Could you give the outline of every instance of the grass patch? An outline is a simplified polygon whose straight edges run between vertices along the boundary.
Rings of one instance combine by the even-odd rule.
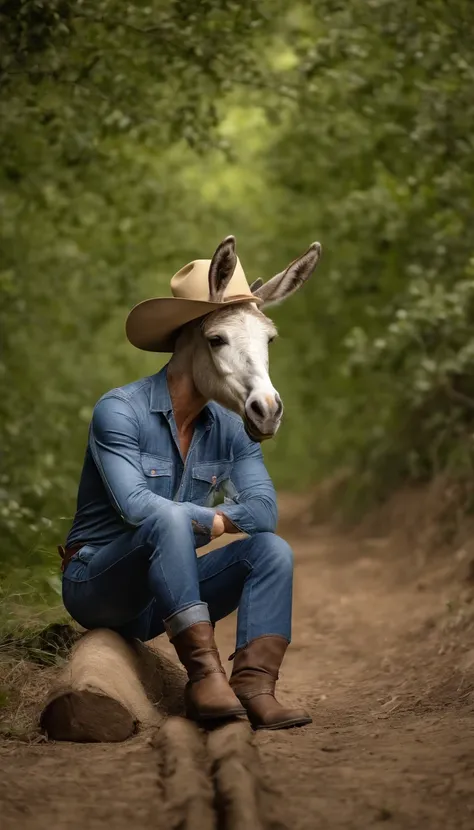
[[[8,637],[18,640],[42,629],[54,622],[67,622],[68,616],[62,604],[61,591],[61,580],[58,568],[47,564],[27,561],[25,565],[5,569],[0,575],[0,644]]]
[[[5,654],[0,657],[0,738],[13,740],[32,741],[40,737],[39,722],[39,713],[41,705],[58,670],[57,666],[46,668],[25,659],[20,659]]]
[[[0,738],[31,741],[39,738],[38,716],[41,705],[56,674],[67,658],[68,653],[78,634],[64,608],[61,597],[61,579],[57,562],[46,561],[37,553],[33,552],[20,567],[11,567],[0,574]]]
[[[44,628],[36,630],[24,630],[19,638],[10,633],[4,636],[0,641],[0,738],[29,741],[36,739],[40,736],[38,722],[40,708],[57,673],[66,661],[71,647],[79,636],[79,631],[69,624],[53,623]]]

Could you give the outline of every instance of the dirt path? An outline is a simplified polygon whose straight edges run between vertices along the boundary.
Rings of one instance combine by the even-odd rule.
[[[282,818],[292,830],[326,828],[360,830],[382,824],[395,830],[474,830],[474,625],[473,590],[453,577],[451,565],[433,565],[418,578],[409,559],[391,557],[383,541],[350,542],[329,532],[312,530],[292,540],[297,562],[294,604],[294,636],[280,684],[282,696],[309,707],[314,725],[300,730],[257,734],[257,744],[273,785],[282,797]],[[0,746],[0,813],[4,830],[60,828],[164,829],[168,826],[163,811],[163,787],[155,748],[140,736],[124,745],[85,746],[6,743]],[[217,633],[223,656],[233,651],[233,619],[219,625]]]

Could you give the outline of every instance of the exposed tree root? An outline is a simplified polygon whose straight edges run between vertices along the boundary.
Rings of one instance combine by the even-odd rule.
[[[257,748],[249,725],[245,721],[227,724],[209,733],[207,743],[216,791],[216,804],[219,830],[277,830],[282,830],[286,827],[280,814],[280,805],[276,793],[272,791],[265,776]]]
[[[214,794],[209,771],[209,764],[202,735],[196,725],[183,718],[169,718],[160,730],[154,744],[160,754],[161,781],[163,789],[164,808],[166,813],[166,827],[170,830],[215,830]]]

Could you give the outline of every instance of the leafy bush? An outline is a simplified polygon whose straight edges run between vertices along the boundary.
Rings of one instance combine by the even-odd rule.
[[[467,474],[471,472],[474,393],[472,355],[474,170],[472,138],[474,55],[470,33],[474,22],[474,7],[465,0],[453,3],[374,0],[343,4],[333,0],[324,0],[314,9],[303,2],[287,18],[295,48],[294,81],[297,91],[295,103],[266,156],[267,175],[279,194],[279,235],[300,247],[317,234],[324,243],[324,263],[312,284],[281,313],[281,324],[293,339],[293,365],[298,369],[287,385],[300,390],[293,428],[306,419],[305,440],[313,455],[313,475],[322,476],[341,466],[354,469],[349,493],[361,506],[382,497],[407,477],[423,480],[448,465],[453,472]]]
[[[442,468],[470,477],[472,465],[474,244],[473,51],[474,5],[468,0],[398,0],[322,0],[318,3],[155,0],[146,4],[107,0],[6,0],[0,3],[0,206],[2,213],[0,283],[0,452],[0,561],[19,568],[30,550],[38,562],[52,562],[53,542],[62,539],[72,515],[91,407],[104,390],[160,368],[154,358],[136,352],[124,342],[123,321],[127,306],[166,289],[171,274],[186,261],[212,251],[222,236],[234,232],[249,279],[272,276],[317,238],[323,243],[323,261],[311,283],[274,314],[282,336],[272,349],[272,376],[285,401],[285,427],[264,450],[278,486],[305,487],[343,467],[353,471],[347,495],[359,508],[381,498],[407,477],[423,481]]]

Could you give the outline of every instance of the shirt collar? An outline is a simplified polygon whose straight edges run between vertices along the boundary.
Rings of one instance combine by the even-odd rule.
[[[160,371],[151,377],[150,404],[150,412],[163,412],[167,413],[173,410],[167,382],[167,364]]]
[[[167,382],[167,373],[168,363],[160,371],[151,377],[150,404],[150,411],[155,412],[172,413],[172,404]],[[212,423],[214,420],[214,415],[210,406],[205,406],[201,414],[201,416],[206,423]]]

